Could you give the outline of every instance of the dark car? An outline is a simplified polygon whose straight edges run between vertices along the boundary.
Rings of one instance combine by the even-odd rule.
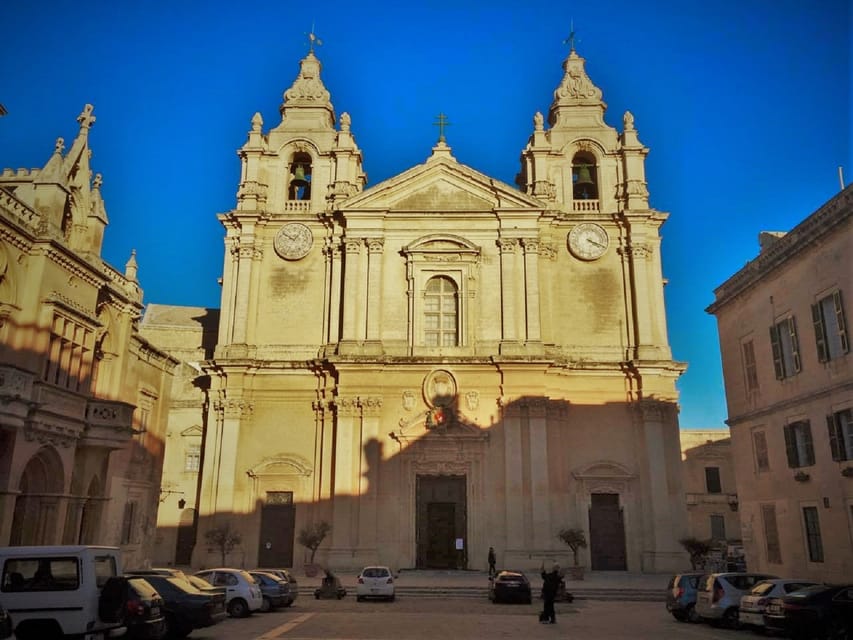
[[[7,611],[3,607],[0,603],[0,640],[6,639],[12,637],[13,627],[11,618]]]
[[[793,638],[839,638],[838,627],[843,624],[833,607],[834,598],[853,587],[837,585],[818,585],[809,587],[770,601],[764,613],[765,626],[768,631],[777,632]]]
[[[293,573],[286,569],[257,568],[253,571],[260,571],[274,575],[287,582],[289,586],[289,601],[284,606],[291,606],[298,596],[298,583],[296,578]]]
[[[525,574],[519,571],[501,570],[497,574],[490,582],[489,589],[489,597],[493,603],[508,602],[517,602],[529,604],[532,602],[532,596],[530,583]]]
[[[290,602],[289,592],[290,588],[288,582],[270,573],[255,570],[249,572],[259,585],[261,589],[263,600],[261,611],[266,612],[285,606]]]
[[[213,593],[205,593],[197,589],[187,581],[175,576],[154,574],[145,577],[162,597],[168,635],[173,638],[181,638],[187,636],[192,630],[212,626],[226,618],[225,595],[220,588]]]
[[[838,637],[844,638],[853,639],[853,585],[847,585],[833,597],[831,605],[831,612],[832,626],[838,630]],[[841,632],[842,628],[846,636]]]
[[[697,589],[703,574],[699,572],[677,574],[670,579],[667,589],[666,600],[666,607],[676,620],[684,622],[699,622],[700,618],[696,612],[695,607],[697,595]]]
[[[123,603],[122,611],[99,611],[99,617],[104,620],[116,620],[128,629],[123,637],[135,640],[160,640],[166,636],[166,623],[164,613],[164,601],[153,586],[141,577],[124,576],[109,578],[103,587],[100,607],[112,606],[106,603]]]

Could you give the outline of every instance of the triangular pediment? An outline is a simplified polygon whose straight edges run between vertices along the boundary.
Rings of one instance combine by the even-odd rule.
[[[536,211],[546,209],[545,204],[521,192],[506,184],[450,159],[441,158],[429,160],[360,193],[342,203],[340,208],[345,212],[362,209],[371,210],[425,212],[491,211],[498,209],[530,209]]]
[[[194,425],[188,428],[187,428],[180,432],[180,435],[184,437],[201,437],[203,434],[202,426]]]

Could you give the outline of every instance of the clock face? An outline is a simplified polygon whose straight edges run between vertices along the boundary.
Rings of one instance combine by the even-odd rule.
[[[586,260],[594,260],[599,258],[607,251],[609,244],[609,238],[605,229],[598,225],[593,223],[581,223],[574,227],[569,234],[568,239],[568,247],[572,254],[581,259]]]
[[[283,258],[289,260],[297,260],[306,256],[310,250],[313,244],[313,235],[310,229],[306,225],[299,223],[288,223],[281,228],[276,235],[274,241],[274,247],[276,252]]]

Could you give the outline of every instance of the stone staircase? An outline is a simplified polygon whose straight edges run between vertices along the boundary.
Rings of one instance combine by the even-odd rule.
[[[576,601],[615,601],[654,602],[663,603],[665,599],[665,593],[663,589],[639,588],[633,587],[612,588],[604,587],[579,587],[572,583],[568,589]],[[396,592],[399,597],[422,598],[477,599],[488,599],[488,588],[469,585],[401,585],[397,584]],[[308,586],[300,584],[299,590],[300,598],[314,598],[315,585]],[[354,595],[354,586],[344,583],[349,596]],[[534,586],[534,600],[537,595],[536,586]]]

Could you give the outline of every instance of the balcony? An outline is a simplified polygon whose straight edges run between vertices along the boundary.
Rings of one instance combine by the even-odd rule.
[[[595,199],[585,199],[583,200],[572,200],[572,210],[575,212],[599,212],[599,200]]]
[[[81,444],[87,446],[100,446],[110,448],[121,448],[130,440],[132,433],[134,406],[125,402],[93,399],[86,404],[86,428]]]
[[[311,200],[287,200],[284,204],[284,212],[291,213],[308,213],[310,210]]]

